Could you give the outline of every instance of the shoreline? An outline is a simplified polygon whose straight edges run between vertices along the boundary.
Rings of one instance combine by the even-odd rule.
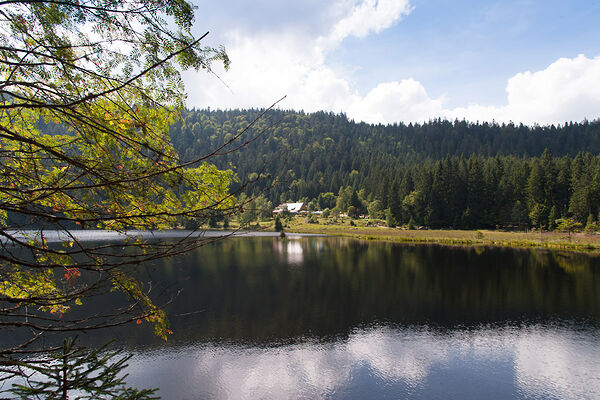
[[[290,232],[307,233],[318,233],[333,236],[353,238],[358,240],[427,245],[432,244],[459,247],[488,246],[518,248],[534,248],[570,251],[596,255],[600,255],[600,235],[581,233],[573,233],[569,239],[568,233],[552,232],[522,232],[487,230],[403,230],[395,228],[379,227],[366,227],[342,225],[295,224],[288,228]]]
[[[396,228],[380,227],[354,226],[343,224],[333,224],[329,225],[301,223],[295,222],[283,228],[288,238],[314,237],[321,236],[350,238],[363,241],[376,241],[394,243],[464,247],[487,246],[517,248],[533,248],[570,251],[600,256],[600,234],[574,233],[569,240],[569,234],[556,232],[527,232],[483,230],[405,230]],[[272,226],[265,226],[260,230],[228,230],[210,229],[194,231],[179,229],[160,231],[130,231],[126,233],[113,231],[95,230],[74,230],[69,232],[79,241],[119,241],[129,238],[158,239],[181,238],[253,237],[278,237],[280,233],[272,230]],[[44,238],[49,242],[57,242],[68,240],[69,236],[61,231],[44,231]],[[27,239],[39,238],[40,231],[6,231],[11,234],[17,233],[16,238]]]
[[[196,230],[176,229],[149,231],[133,230],[125,231],[103,230],[98,229],[82,230],[83,229],[75,230],[25,230],[7,229],[4,232],[18,240],[39,240],[42,238],[48,243],[58,243],[75,239],[80,242],[99,241],[120,241],[128,239],[148,239],[157,240],[162,239],[207,238],[246,237],[279,237],[279,232],[263,230],[230,230],[200,229]],[[322,236],[327,235],[316,233],[305,233],[285,232],[292,238]],[[0,242],[5,243],[12,242],[9,238],[3,237]]]

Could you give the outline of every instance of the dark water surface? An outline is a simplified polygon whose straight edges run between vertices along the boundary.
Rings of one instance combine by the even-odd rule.
[[[366,243],[336,238],[302,238],[283,240],[274,237],[232,238],[177,258],[160,261],[141,270],[139,278],[151,283],[158,302],[182,290],[168,308],[174,333],[165,344],[151,335],[150,330],[131,326],[110,333],[135,354],[128,370],[130,383],[142,387],[159,387],[163,399],[243,398],[247,399],[326,398],[502,399],[509,398],[544,399],[600,398],[600,259],[585,255],[547,251],[486,248],[457,248]]]

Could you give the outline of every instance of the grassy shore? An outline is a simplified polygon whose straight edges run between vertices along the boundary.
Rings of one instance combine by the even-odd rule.
[[[489,246],[558,249],[600,254],[600,234],[576,233],[571,234],[560,232],[549,232],[529,231],[525,232],[490,230],[410,230],[377,226],[366,226],[373,221],[363,220],[354,220],[355,227],[351,225],[349,219],[338,221],[332,224],[330,220],[319,219],[317,223],[306,223],[306,218],[296,217],[284,225],[287,232],[312,233],[355,238],[361,240],[372,240],[403,243],[426,244],[437,244],[455,246]],[[261,225],[264,229],[272,229],[273,223],[266,222]]]

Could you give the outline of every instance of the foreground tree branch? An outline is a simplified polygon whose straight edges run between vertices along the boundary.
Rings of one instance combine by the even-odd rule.
[[[168,130],[186,103],[180,68],[211,71],[214,62],[230,65],[224,49],[201,46],[206,34],[196,39],[191,33],[193,6],[185,0],[45,1],[8,0],[0,2],[0,286],[0,330],[14,329],[29,333],[22,342],[0,346],[0,360],[6,371],[24,365],[12,355],[48,350],[35,345],[43,333],[98,329],[134,321],[152,324],[157,335],[166,339],[169,329],[165,313],[149,299],[149,289],[133,278],[129,267],[158,258],[179,254],[218,239],[193,233],[168,243],[148,240],[130,232],[178,228],[190,217],[200,221],[237,213],[243,204],[237,203],[231,187],[234,181],[241,191],[249,182],[237,182],[232,170],[220,170],[210,163],[213,158],[243,148],[264,134],[264,129],[244,139],[264,113],[211,153],[182,163],[170,142]],[[69,319],[71,309],[85,310],[87,298],[116,290],[127,298],[127,307]],[[126,234],[121,242],[99,244],[80,240],[74,230],[87,228],[108,229]]]

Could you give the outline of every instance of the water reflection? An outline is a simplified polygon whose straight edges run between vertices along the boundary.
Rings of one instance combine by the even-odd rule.
[[[187,255],[151,264],[138,272],[138,278],[150,288],[157,304],[177,297],[167,307],[174,333],[168,342],[179,344],[216,341],[268,346],[274,343],[293,343],[306,340],[333,341],[350,334],[354,329],[375,324],[392,324],[404,326],[425,326],[454,329],[492,324],[527,325],[544,321],[571,320],[585,326],[600,326],[600,259],[583,255],[558,252],[486,248],[462,249],[428,246],[404,246],[376,243],[363,244],[343,239],[315,238],[282,241],[278,238],[236,238],[205,247]],[[88,340],[99,344],[112,336],[131,347],[160,345],[161,341],[142,325],[142,329],[128,327],[107,332],[105,336],[89,335]],[[120,306],[119,299],[115,297],[86,300],[86,311]]]
[[[600,266],[597,258],[564,253],[503,249],[463,249],[423,246],[401,246],[386,244],[363,244],[341,239],[308,238],[300,240],[281,240],[277,238],[249,238],[229,240],[176,259],[150,267],[139,279],[154,282],[156,292],[172,293],[174,288],[183,290],[169,309],[171,315],[202,310],[200,314],[190,317],[172,318],[176,341],[185,341],[225,339],[247,343],[302,340],[306,337],[324,338],[346,334],[356,327],[384,322],[450,327],[477,326],[483,323],[535,321],[557,318],[579,319],[589,324],[600,322]]]
[[[203,309],[199,315],[171,319],[176,332],[166,345],[139,331],[121,336],[137,354],[129,370],[131,382],[143,386],[160,386],[164,399],[223,398],[345,398],[477,399],[482,398],[600,398],[600,381],[596,375],[600,362],[600,266],[598,258],[561,252],[483,248],[471,249],[360,243],[343,239],[312,238],[282,241],[278,237],[228,240],[195,253],[148,268],[143,278],[155,282],[176,282],[184,290],[171,306],[171,314]]]
[[[600,379],[598,375],[598,370],[600,359],[599,332],[572,332],[559,334],[535,331],[523,336],[516,344],[515,349],[516,356],[515,365],[519,387],[527,397],[581,398],[600,398]]]
[[[136,354],[129,370],[131,383],[146,387],[160,387],[164,399],[233,398],[389,398],[443,399],[448,398],[600,398],[600,382],[596,373],[600,366],[600,259],[582,254],[548,251],[483,248],[464,249],[435,246],[409,246],[359,242],[337,238],[306,238],[295,240],[266,237],[228,239],[183,256],[150,264],[138,271],[138,279],[153,286],[152,294],[158,303],[181,291],[167,307],[174,333],[166,344],[153,336],[150,329],[125,328],[87,334],[82,340],[100,345],[112,336]],[[119,306],[119,298],[99,298],[86,301],[87,310]]]
[[[273,249],[275,253],[279,254],[280,258],[285,262],[291,265],[300,265],[303,261],[303,249],[301,239],[282,239],[278,240],[273,240]]]
[[[595,335],[575,333],[569,329],[535,326],[526,330],[505,327],[501,329],[484,328],[474,331],[437,332],[422,328],[377,327],[353,332],[346,339],[328,343],[307,342],[276,347],[261,347],[199,343],[174,349],[168,353],[156,351],[138,355],[129,371],[132,383],[160,385],[163,397],[171,399],[213,398],[251,399],[310,398],[400,398],[431,399],[454,398],[595,398],[600,396],[600,383],[596,376],[600,354]],[[540,345],[549,345],[541,351]],[[177,370],[177,374],[164,372]]]

